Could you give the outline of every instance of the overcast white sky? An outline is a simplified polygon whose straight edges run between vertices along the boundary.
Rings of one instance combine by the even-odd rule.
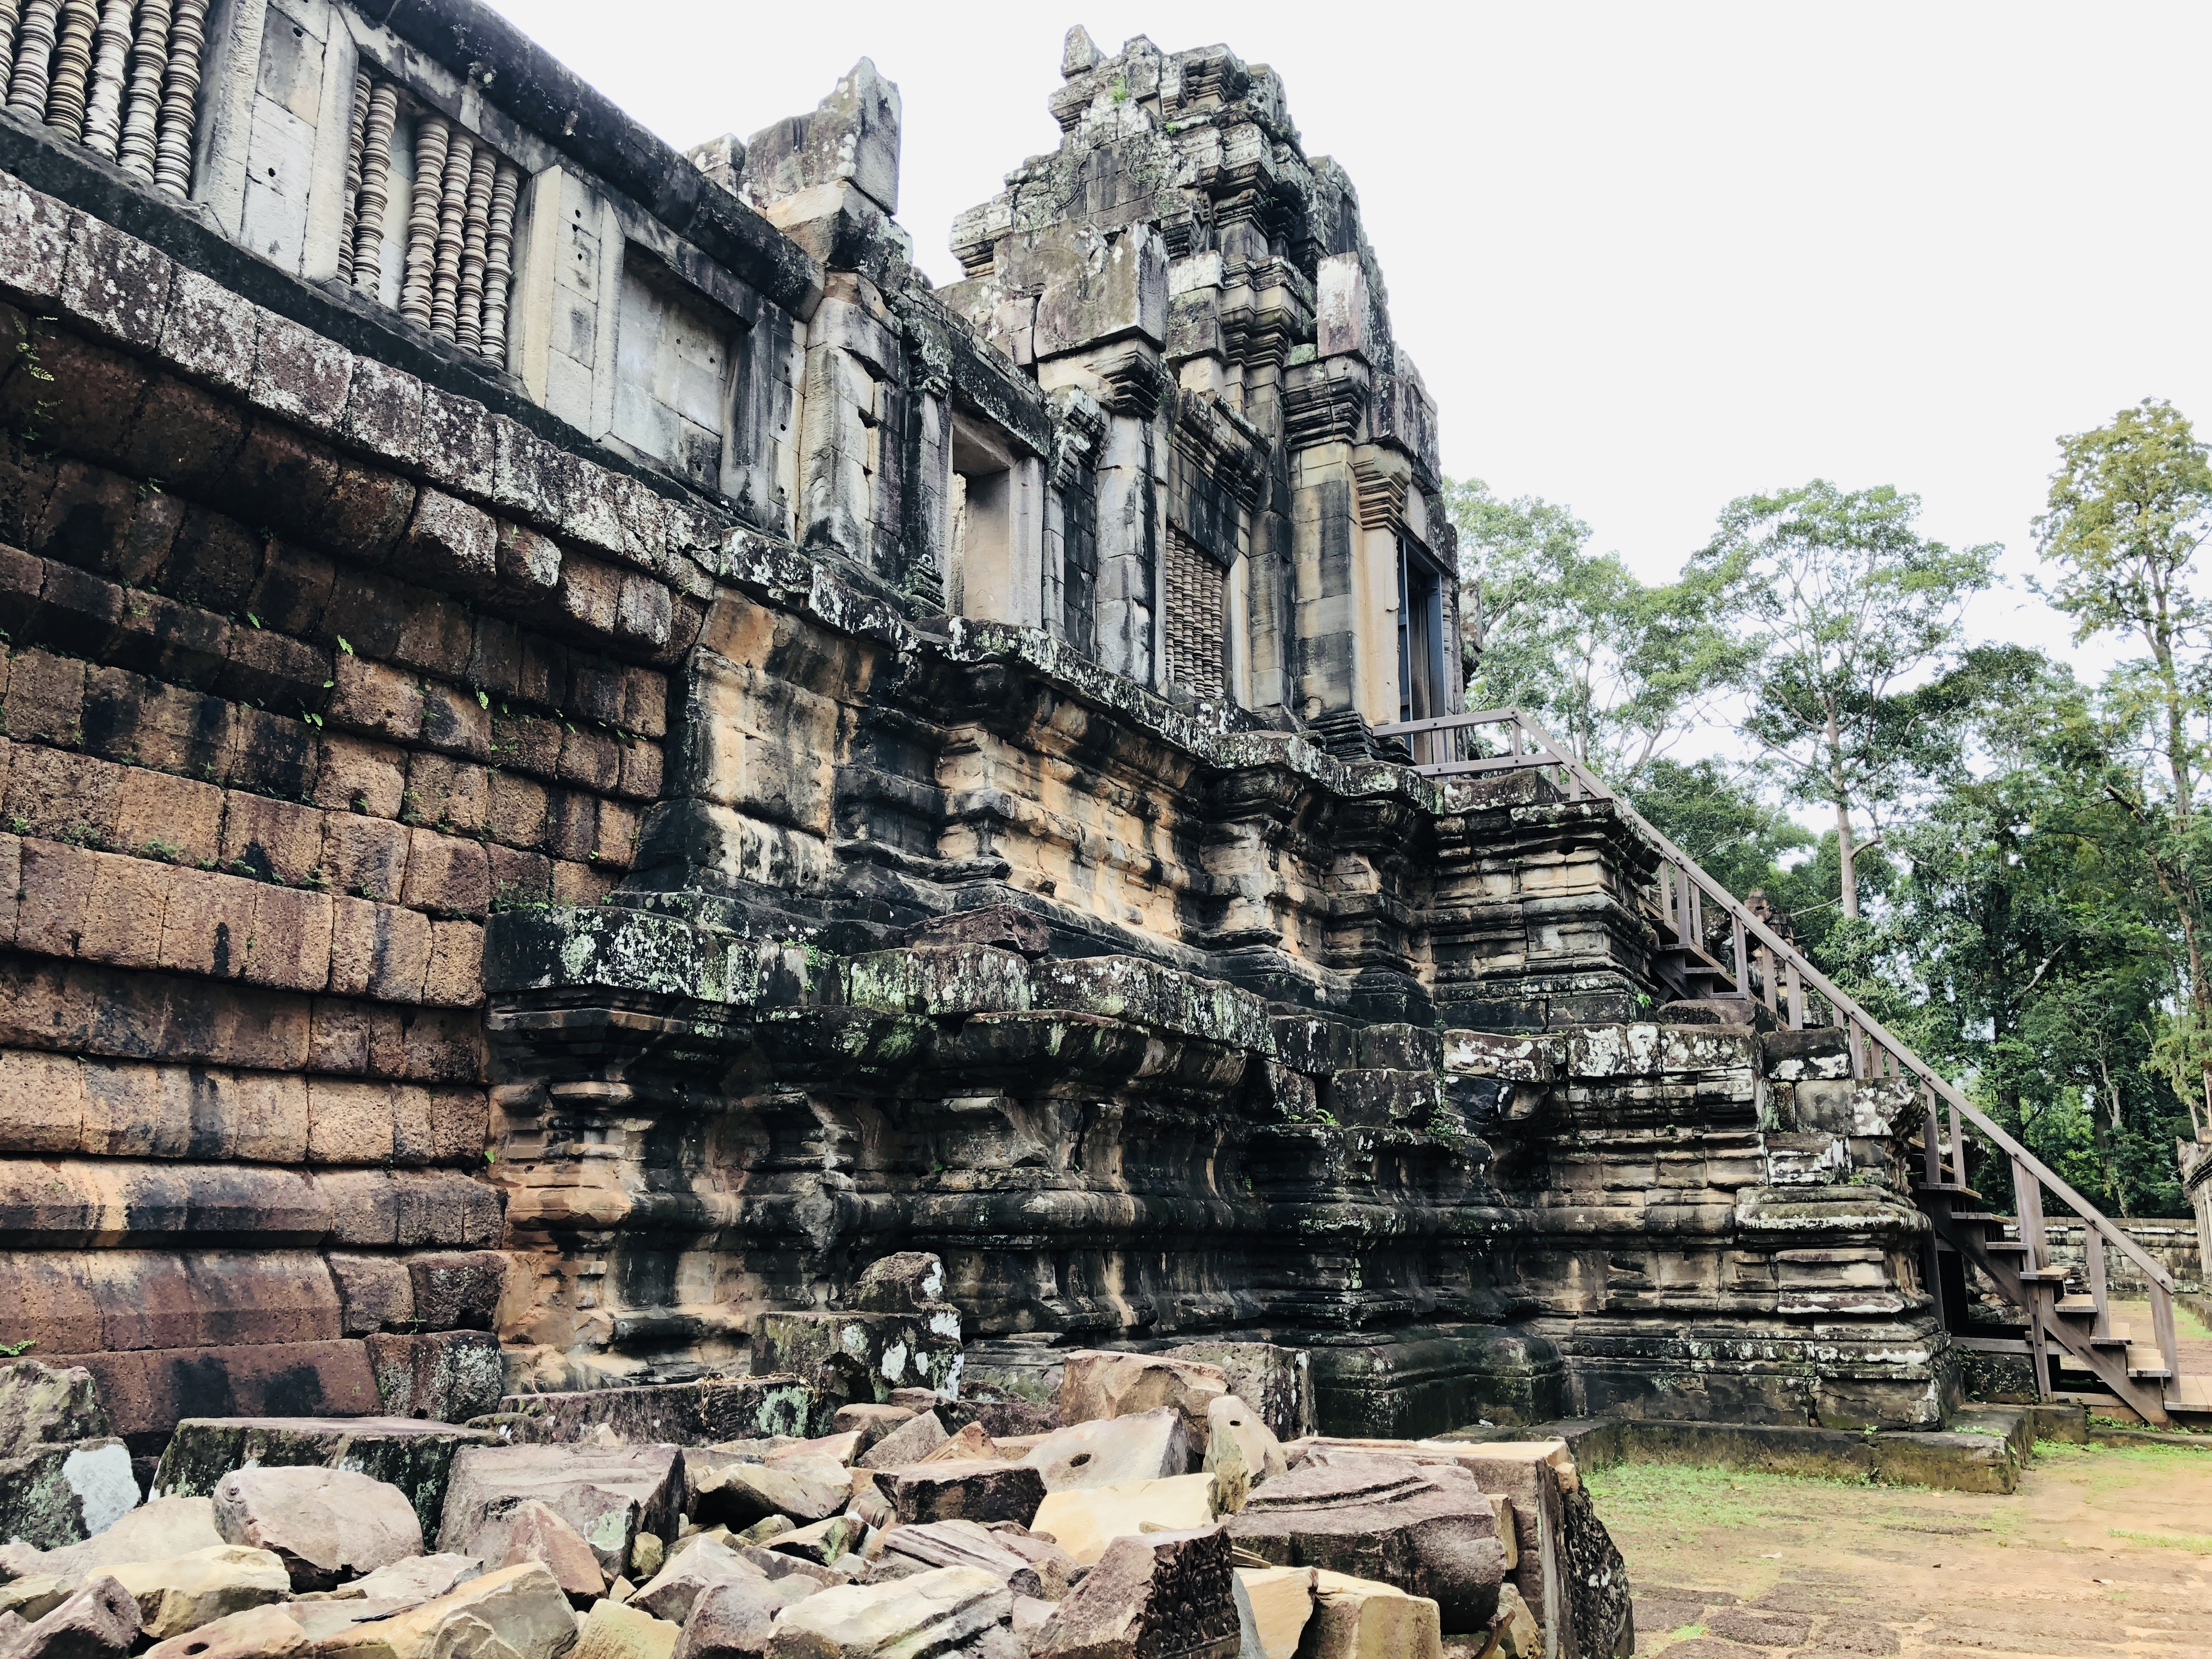
[[[1570,503],[1643,574],[1669,574],[1732,495],[1825,476],[1851,486],[1887,482],[1923,495],[1927,532],[1954,542],[2003,541],[2015,576],[2033,568],[2031,532],[2060,433],[2084,429],[2148,394],[2212,422],[2203,287],[2211,238],[2203,79],[2212,59],[2212,6],[2170,4],[1341,4],[1097,3],[1073,8],[892,3],[714,6],[697,0],[493,0],[507,15],[647,125],[680,147],[810,107],[864,53],[902,88],[905,118],[902,217],[935,281],[960,275],[945,245],[952,215],[994,193],[1008,167],[1058,142],[1046,110],[1065,27],[1080,21],[1106,50],[1141,32],[1168,51],[1218,40],[1282,73],[1308,150],[1347,167],[1386,272],[1396,325],[1439,404],[1446,470]],[[2021,591],[1978,606],[1976,632],[2065,647],[2063,623]]]

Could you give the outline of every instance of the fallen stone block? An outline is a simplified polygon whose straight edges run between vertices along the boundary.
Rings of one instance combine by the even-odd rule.
[[[1208,1408],[1209,1430],[1203,1468],[1215,1476],[1219,1487],[1219,1504],[1224,1512],[1242,1510],[1252,1487],[1272,1476],[1284,1474],[1289,1465],[1279,1442],[1246,1403],[1235,1395],[1225,1395],[1211,1402]]]
[[[957,1566],[973,1567],[991,1573],[1009,1587],[1016,1595],[1048,1600],[1045,1586],[1036,1567],[1024,1555],[1009,1547],[1000,1534],[978,1523],[963,1519],[897,1527],[883,1534],[881,1560],[888,1562],[902,1557],[924,1570]]]
[[[155,1497],[210,1497],[224,1474],[247,1466],[344,1468],[396,1486],[408,1496],[427,1536],[435,1533],[442,1513],[453,1456],[463,1447],[491,1447],[500,1443],[495,1433],[450,1425],[398,1419],[366,1417],[356,1419],[276,1418],[188,1419],[179,1425],[161,1457],[153,1484]]]
[[[915,1314],[931,1312],[948,1304],[941,1300],[946,1279],[942,1261],[935,1254],[924,1252],[902,1252],[878,1259],[863,1271],[849,1297],[854,1309],[865,1311]]]
[[[594,1604],[581,1629],[571,1659],[671,1659],[683,1634],[682,1626],[610,1598]]]
[[[860,1543],[866,1529],[864,1522],[851,1516],[841,1514],[780,1535],[766,1547],[775,1553],[788,1554],[825,1566],[832,1565]]]
[[[948,1437],[947,1440],[916,1462],[927,1462],[988,1459],[1001,1459],[999,1449],[988,1432],[972,1421]]]
[[[79,1366],[54,1366],[27,1358],[0,1364],[0,1538],[45,1549],[65,1547],[97,1534],[137,1504],[140,1495],[126,1445],[112,1435],[91,1371]]]
[[[1217,1525],[1201,1529],[1113,1539],[1084,1580],[1066,1598],[1034,1650],[1038,1659],[1147,1659],[1157,1654],[1188,1655],[1188,1659],[1237,1659],[1242,1641],[1230,1540]]]
[[[844,1585],[854,1582],[859,1570],[854,1558],[847,1557],[830,1566],[756,1544],[741,1547],[739,1553],[774,1582],[804,1581],[816,1587]]]
[[[864,1401],[841,1407],[832,1417],[833,1431],[855,1431],[860,1436],[860,1445],[854,1462],[899,1426],[913,1419],[916,1413],[900,1407]]]
[[[766,1650],[769,1659],[929,1659],[965,1644],[1010,1620],[1012,1593],[988,1573],[975,1568],[951,1567],[927,1571],[890,1583],[847,1586],[823,1590],[787,1610],[778,1620]]]
[[[1215,1483],[1212,1476],[1201,1473],[1102,1488],[1069,1488],[1045,1496],[1029,1525],[1033,1531],[1048,1534],[1079,1564],[1096,1564],[1115,1537],[1142,1535],[1151,1530],[1181,1531],[1201,1529],[1215,1521]]]
[[[1081,1573],[1081,1565],[1054,1540],[1014,1522],[992,1522],[986,1529],[1003,1547],[1024,1559],[1038,1575],[1042,1597],[1051,1601],[1060,1599]]]
[[[787,1583],[758,1579],[726,1579],[704,1586],[690,1603],[683,1622],[683,1637],[677,1650],[677,1659],[754,1659],[765,1652],[777,1613],[817,1589],[810,1580],[793,1580]],[[643,1603],[644,1591],[633,1600]]]
[[[573,1606],[586,1608],[606,1592],[607,1577],[596,1554],[580,1534],[549,1505],[535,1498],[523,1502],[513,1514],[505,1551],[498,1564],[502,1568],[535,1560],[552,1573]]]
[[[363,1339],[378,1389],[379,1411],[390,1416],[448,1422],[465,1422],[497,1407],[504,1382],[504,1364],[496,1336],[486,1330],[455,1329],[409,1334],[374,1334]]]
[[[1298,1651],[1308,1659],[1442,1659],[1443,1650],[1437,1603],[1410,1594],[1395,1585],[1323,1570],[1316,1573],[1314,1611]]]
[[[735,1440],[784,1436],[801,1437],[809,1433],[817,1407],[813,1389],[794,1376],[757,1375],[666,1384],[506,1396],[500,1401],[497,1413],[516,1441],[582,1442],[596,1430],[608,1429],[621,1443],[702,1446]]]
[[[1077,1423],[1048,1434],[1018,1461],[1038,1469],[1047,1492],[1120,1486],[1188,1474],[1192,1442],[1181,1413],[1170,1406],[1150,1411]]]
[[[148,1650],[147,1659],[288,1659],[307,1653],[312,1646],[308,1632],[284,1604],[276,1602],[230,1614],[183,1635],[159,1643]]]
[[[858,1460],[858,1467],[871,1469],[890,1468],[917,1462],[951,1437],[933,1410],[910,1414],[907,1420],[887,1431]]]
[[[20,1576],[35,1572],[74,1579],[117,1561],[164,1559],[225,1543],[215,1524],[212,1500],[206,1497],[157,1498],[125,1515],[106,1529],[82,1542],[42,1552],[9,1545],[5,1565]]]
[[[714,1464],[704,1457],[686,1456],[684,1468],[691,1485],[691,1512],[697,1521],[747,1527],[771,1515],[783,1515],[801,1524],[823,1520],[839,1513],[851,1498],[853,1486],[850,1472],[824,1459],[771,1464],[736,1460]]]
[[[480,1575],[484,1565],[477,1559],[453,1552],[418,1556],[378,1569],[341,1589],[367,1600],[399,1601],[412,1605],[447,1594],[462,1583]]]
[[[47,1572],[35,1572],[0,1583],[0,1613],[12,1613],[23,1621],[33,1623],[68,1599],[81,1586],[77,1576]]]
[[[745,1584],[757,1591],[750,1600],[767,1610],[763,1617],[771,1617],[781,1607],[811,1592],[812,1584],[787,1589],[781,1581],[769,1581],[763,1571],[731,1547],[723,1537],[708,1535],[683,1546],[653,1577],[631,1595],[629,1602],[657,1618],[684,1624],[699,1599],[709,1590],[725,1583]]]
[[[1218,1366],[1175,1359],[1164,1355],[1079,1350],[1065,1357],[1056,1402],[1062,1425],[1135,1414],[1170,1406],[1181,1413],[1194,1446],[1203,1446],[1206,1431],[1206,1412],[1212,1401],[1230,1392],[1224,1372]]]
[[[1056,1614],[1058,1603],[1018,1593],[1014,1595],[1010,1624],[1012,1633],[1033,1653],[1042,1638],[1042,1633]]]
[[[274,1417],[291,1409],[309,1415],[340,1419],[373,1417],[382,1409],[367,1345],[358,1338],[83,1353],[73,1358],[92,1372],[116,1432],[125,1437],[167,1432],[191,1419]]]
[[[130,1588],[111,1574],[99,1573],[35,1622],[22,1624],[19,1618],[12,1630],[0,1630],[0,1651],[9,1659],[101,1659],[127,1654],[142,1633],[141,1609]]]
[[[223,1544],[165,1560],[114,1564],[104,1571],[123,1584],[137,1601],[141,1630],[157,1642],[190,1631],[230,1613],[275,1601],[289,1595],[292,1584],[283,1559],[271,1551]]]
[[[1540,1627],[1518,1589],[1510,1583],[1501,1589],[1498,1611],[1493,1624],[1489,1644],[1483,1650],[1486,1659],[1537,1659],[1542,1651],[1542,1638]]]
[[[974,1461],[920,1464],[884,1473],[902,1525],[961,1518],[980,1522],[1013,1521],[1030,1525],[1046,1497],[1041,1475],[1034,1468],[1011,1462]]]
[[[576,1644],[578,1627],[559,1583],[542,1565],[531,1562],[487,1572],[445,1595],[383,1619],[357,1624],[320,1638],[316,1651],[325,1659],[460,1659],[463,1655],[489,1659],[557,1659]]]
[[[1267,1659],[1291,1659],[1297,1650],[1304,1631],[1313,1612],[1316,1570],[1307,1567],[1237,1569],[1251,1610],[1256,1637]]]
[[[957,1385],[961,1362],[960,1319],[957,1310],[945,1305],[927,1314],[896,1312],[778,1312],[762,1315],[756,1334],[759,1362],[765,1370],[796,1376],[810,1384],[822,1400],[890,1402],[895,1389],[917,1388],[949,1395]]]
[[[1391,1584],[1437,1603],[1444,1630],[1457,1633],[1488,1629],[1505,1570],[1496,1509],[1457,1465],[1422,1466],[1391,1457],[1347,1457],[1325,1463],[1312,1462],[1270,1480],[1251,1493],[1244,1510],[1231,1518],[1229,1530],[1239,1546],[1273,1565],[1313,1566]]]
[[[438,1533],[440,1547],[491,1559],[504,1557],[515,1513],[530,1499],[544,1502],[585,1538],[609,1577],[624,1571],[637,1533],[674,1536],[685,1496],[683,1455],[673,1446],[466,1446],[454,1457]]]
[[[665,1559],[665,1547],[661,1539],[648,1532],[640,1532],[633,1540],[630,1561],[630,1572],[637,1580],[648,1580],[658,1572]]]
[[[779,1453],[765,1460],[773,1462],[786,1457],[819,1457],[848,1468],[858,1459],[866,1442],[865,1436],[859,1431],[849,1430],[833,1432],[799,1442],[787,1453]]]
[[[218,1481],[213,1497],[214,1522],[226,1543],[273,1552],[283,1561],[294,1590],[323,1589],[422,1553],[423,1531],[408,1496],[394,1486],[349,1470],[313,1467],[236,1469]]]
[[[1315,1405],[1310,1354],[1304,1349],[1257,1342],[1206,1342],[1176,1345],[1164,1351],[1164,1358],[1212,1365],[1223,1370],[1229,1391],[1246,1402],[1279,1440],[1290,1441],[1315,1432]]]

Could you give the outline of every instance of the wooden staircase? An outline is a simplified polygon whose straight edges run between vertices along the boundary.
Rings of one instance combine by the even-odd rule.
[[[1405,738],[1422,774],[1440,778],[1518,769],[1543,770],[1570,799],[1605,799],[1653,845],[1661,860],[1644,907],[1657,936],[1650,970],[1661,988],[1674,999],[1740,998],[1793,1030],[1827,1023],[1845,1030],[1854,1077],[1907,1080],[1917,1087],[1923,1111],[1917,1204],[1931,1223],[1922,1274],[1934,1308],[1956,1347],[2027,1358],[2039,1399],[2085,1399],[2100,1409],[2122,1411],[2154,1426],[2181,1421],[2212,1427],[2212,1378],[2180,1373],[2170,1277],[2158,1261],[1866,1012],[1517,709],[1505,708],[1376,726],[1375,736]],[[2147,1280],[2152,1317],[2148,1333],[2112,1320],[2105,1249],[2120,1249]],[[2085,1223],[2084,1284],[2077,1291],[2049,1255],[2043,1212],[2046,1191]],[[1968,1181],[1970,1132],[1980,1137],[1984,1156],[2008,1170],[2019,1236],[2002,1236],[2014,1219],[1992,1213]],[[1967,1266],[2018,1312],[2010,1326],[1987,1326],[1974,1319]],[[1462,732],[1493,728],[1495,754],[1464,758]]]

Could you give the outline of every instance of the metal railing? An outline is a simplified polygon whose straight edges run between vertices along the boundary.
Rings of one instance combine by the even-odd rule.
[[[1503,728],[1499,755],[1417,764],[1423,775],[1447,779],[1496,771],[1536,769],[1551,775],[1569,799],[1606,799],[1661,855],[1653,892],[1647,900],[1665,951],[1683,953],[1688,968],[1682,979],[1726,981],[1726,994],[1759,1001],[1778,1022],[1802,1030],[1814,1014],[1814,998],[1826,1004],[1830,1022],[1845,1030],[1854,1078],[1913,1079],[1923,1109],[1924,1170],[1930,1194],[1969,1191],[1966,1126],[1971,1125],[2009,1166],[2022,1242],[2025,1297],[2014,1295],[2029,1312],[2029,1346],[2040,1394],[2051,1391],[2042,1346],[2047,1331],[2081,1358],[2109,1332],[2103,1249],[2086,1248],[2087,1290],[2094,1308],[2093,1329],[2079,1344],[2040,1286],[2051,1269],[2043,1227],[2043,1194],[2045,1188],[2106,1243],[2124,1253],[2142,1270],[2148,1287],[2156,1347],[2170,1383],[2179,1383],[2172,1279],[2154,1258],[1828,978],[1789,940],[1742,904],[1522,710],[1506,708],[1376,726],[1374,734],[1434,741],[1434,734]],[[1727,920],[1729,939],[1725,961],[1705,951],[1708,904]],[[2166,1389],[2154,1387],[2152,1401],[2131,1401],[2139,1414],[2163,1421]],[[1942,1137],[1938,1103],[1948,1110],[1948,1138]]]

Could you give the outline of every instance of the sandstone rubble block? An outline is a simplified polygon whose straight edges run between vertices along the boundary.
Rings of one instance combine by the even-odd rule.
[[[284,1603],[271,1603],[228,1615],[197,1629],[158,1644],[148,1650],[147,1659],[291,1659],[310,1652],[313,1638]]]
[[[506,1549],[497,1565],[506,1567],[536,1560],[551,1572],[573,1605],[585,1609],[605,1594],[608,1579],[589,1543],[562,1516],[540,1500],[526,1500],[514,1514]]]
[[[112,1436],[90,1371],[77,1366],[57,1367],[27,1358],[0,1365],[0,1538],[48,1549],[64,1547],[98,1534],[137,1504],[140,1494],[125,1443]]]
[[[1317,1567],[1389,1583],[1437,1603],[1444,1630],[1456,1633],[1489,1628],[1506,1568],[1495,1507],[1456,1465],[1425,1466],[1396,1458],[1346,1456],[1322,1464],[1312,1462],[1264,1483],[1228,1524],[1237,1545],[1273,1564]]]
[[[188,1632],[228,1614],[277,1601],[289,1594],[292,1584],[283,1560],[271,1551],[223,1544],[162,1561],[117,1563],[106,1570],[137,1599],[142,1631],[157,1642]]]
[[[1237,1659],[1242,1639],[1229,1538],[1218,1525],[1202,1529],[1117,1538],[1106,1548],[1088,1576],[1064,1601],[1033,1650],[1037,1659],[1151,1659],[1169,1653],[1188,1659]]]
[[[998,1461],[953,1461],[915,1465],[885,1473],[902,1524],[961,1518],[979,1522],[1014,1521],[1028,1526],[1046,1498],[1041,1474],[1032,1467]]]
[[[272,1551],[283,1561],[295,1590],[323,1589],[422,1553],[422,1529],[406,1494],[387,1483],[349,1470],[317,1468],[236,1469],[218,1481],[213,1498],[214,1522],[226,1543]]]
[[[131,1591],[115,1577],[104,1573],[96,1575],[35,1622],[9,1629],[0,1627],[0,1659],[109,1659],[128,1653],[141,1633],[140,1607]]]
[[[1267,1659],[1291,1659],[1297,1650],[1303,1633],[1313,1613],[1316,1571],[1311,1568],[1238,1568],[1237,1571],[1252,1615],[1255,1637]]]
[[[933,1411],[921,1411],[888,1428],[858,1460],[859,1467],[870,1469],[886,1469],[918,1462],[951,1438],[941,1422]],[[884,1407],[872,1408],[887,1411],[895,1408]]]
[[[1430,1599],[1410,1595],[1395,1585],[1322,1570],[1316,1574],[1314,1612],[1298,1650],[1306,1659],[1443,1659],[1438,1605]]]
[[[610,1577],[624,1571],[637,1534],[674,1536],[684,1499],[684,1465],[680,1449],[668,1446],[468,1446],[454,1458],[438,1535],[441,1549],[461,1551],[489,1560],[502,1558],[520,1510],[532,1499],[544,1503],[582,1535]]]
[[[576,1644],[577,1627],[568,1601],[556,1580],[541,1564],[531,1562],[496,1570],[465,1583],[448,1594],[380,1620],[356,1624],[322,1639],[316,1650],[322,1659],[457,1659],[467,1654],[487,1659],[558,1659]]]
[[[572,1659],[671,1659],[682,1634],[682,1626],[610,1598],[599,1601],[592,1608],[580,1632]]]
[[[1194,1445],[1203,1445],[1206,1431],[1206,1412],[1212,1401],[1230,1392],[1225,1374],[1218,1366],[1158,1355],[1081,1350],[1066,1356],[1056,1402],[1062,1425],[1132,1415],[1170,1406],[1181,1413]]]
[[[1182,1475],[1189,1472],[1192,1442],[1181,1412],[1167,1405],[1147,1412],[1079,1422],[1048,1433],[1019,1461],[1039,1470],[1048,1493],[1069,1489],[1116,1486]]]
[[[769,1659],[933,1659],[1006,1623],[1012,1616],[1012,1592],[989,1573],[975,1568],[950,1566],[880,1585],[854,1585],[825,1589],[790,1608],[777,1621],[766,1650]]]
[[[1287,1470],[1287,1459],[1277,1437],[1243,1401],[1234,1395],[1224,1395],[1208,1404],[1208,1430],[1204,1468],[1214,1475],[1220,1488],[1220,1505],[1225,1512],[1243,1510],[1252,1486]]]
[[[1034,1531],[1048,1534],[1079,1563],[1096,1563],[1115,1539],[1156,1530],[1181,1531],[1200,1529],[1212,1523],[1216,1516],[1216,1484],[1212,1475],[1199,1474],[1099,1488],[1068,1488],[1045,1497],[1030,1524]]]
[[[464,1447],[497,1445],[497,1434],[443,1423],[401,1418],[188,1418],[179,1422],[161,1460],[152,1486],[155,1497],[210,1497],[226,1474],[251,1466],[344,1468],[395,1486],[410,1497],[426,1537],[438,1531],[454,1454]]]
[[[853,1487],[850,1472],[824,1458],[770,1464],[717,1458],[711,1451],[685,1457],[684,1463],[692,1489],[692,1513],[702,1523],[720,1523],[743,1528],[773,1515],[783,1515],[799,1523],[823,1521],[840,1512],[851,1498]]]

